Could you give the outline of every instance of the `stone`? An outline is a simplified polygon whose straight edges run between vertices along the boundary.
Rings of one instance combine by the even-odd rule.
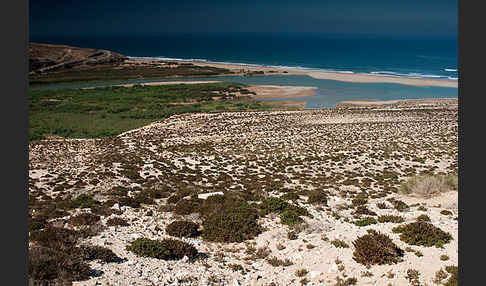
[[[224,195],[224,193],[222,192],[214,192],[210,193],[200,194],[198,196],[199,199],[206,199],[211,196],[216,195]]]

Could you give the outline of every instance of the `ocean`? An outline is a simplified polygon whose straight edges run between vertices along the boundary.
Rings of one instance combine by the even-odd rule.
[[[31,38],[31,41],[111,50],[127,56],[136,57],[206,61],[260,65],[318,69],[350,73],[368,73],[381,75],[452,80],[458,80],[458,70],[457,66],[458,50],[457,38],[450,39],[402,38],[334,36],[310,34],[171,34],[158,36],[80,37],[73,38],[59,37]]]
[[[458,81],[459,75],[457,64],[458,50],[457,38],[449,39],[405,38],[349,36],[336,36],[308,34],[171,34],[158,36],[80,37],[55,37],[35,38],[31,37],[30,41],[111,50],[129,57],[136,57],[160,59],[173,59],[205,62],[205,61],[254,65],[288,67],[348,73],[364,73],[388,76],[416,78],[425,78],[452,81]],[[322,108],[331,107],[341,100],[364,99],[391,100],[395,99],[420,98],[458,97],[458,89],[443,87],[421,87],[382,83],[356,83],[317,79],[306,76],[285,76],[205,78],[254,84],[300,85],[318,86],[317,97],[307,98],[307,108]]]

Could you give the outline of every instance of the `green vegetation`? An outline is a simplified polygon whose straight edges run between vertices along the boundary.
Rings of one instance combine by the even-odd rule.
[[[369,229],[368,234],[357,238],[353,243],[355,250],[353,254],[353,259],[359,263],[366,265],[371,265],[376,264],[380,265],[385,264],[393,264],[401,261],[401,257],[403,257],[404,251],[397,246],[387,235]]]
[[[327,205],[327,195],[324,193],[320,191],[313,191],[309,194],[307,202],[311,204],[320,205]]]
[[[266,259],[267,263],[275,267],[282,266],[290,266],[294,263],[287,258],[283,260],[276,257],[271,257]]]
[[[93,138],[116,135],[126,131],[140,127],[152,122],[163,119],[175,114],[195,112],[231,111],[248,110],[262,110],[266,108],[265,104],[252,101],[235,99],[235,92],[246,90],[242,84],[222,83],[209,83],[205,84],[145,86],[137,85],[131,87],[104,87],[89,89],[71,89],[40,91],[30,91],[29,96],[29,140],[43,139],[47,135],[55,135],[70,138]]]
[[[447,272],[451,274],[451,275],[447,281],[442,285],[446,286],[457,286],[458,284],[458,267],[456,266],[446,266],[445,268]]]
[[[443,231],[430,223],[422,221],[410,223],[404,226],[399,226],[392,229],[393,233],[400,233],[400,239],[405,242],[411,245],[416,245],[429,247],[432,246],[441,247],[445,244],[452,240],[452,235],[449,233]]]
[[[349,248],[349,246],[345,241],[337,239],[334,240],[330,242],[334,247],[339,248]]]
[[[387,222],[396,223],[400,223],[404,222],[404,218],[400,216],[392,215],[383,215],[378,217],[378,222],[383,223],[389,223]]]
[[[100,221],[100,216],[91,214],[89,213],[84,213],[71,217],[68,221],[68,223],[74,226],[88,225],[92,225]]]
[[[431,220],[429,216],[425,214],[421,215],[416,218],[416,221],[428,222],[432,221]]]
[[[100,202],[94,199],[92,195],[82,194],[72,201],[72,208],[91,208],[96,206],[100,204]]]
[[[257,210],[252,207],[245,202],[242,201],[232,206],[226,206],[222,209],[215,209],[213,215],[206,218],[203,222],[203,228],[202,237],[208,241],[223,242],[241,242],[255,237],[262,232],[261,226],[257,222],[258,215]]]
[[[299,224],[303,222],[303,219],[299,216],[309,216],[308,212],[305,208],[297,206],[279,198],[273,197],[268,197],[262,201],[262,202],[259,206],[260,211],[260,215],[266,215],[272,213],[276,213],[280,214],[281,223],[291,226]]]
[[[197,256],[198,252],[196,248],[189,244],[180,240],[171,239],[157,240],[153,240],[145,238],[139,238],[127,245],[126,249],[134,253],[139,256],[156,258],[166,260],[174,260],[181,259],[186,255],[189,259],[193,259]]]
[[[28,271],[29,277],[35,284],[33,285],[52,285],[48,282],[53,282],[57,285],[71,285],[73,281],[80,281],[89,279],[91,271],[91,267],[79,257],[73,256],[68,253],[53,248],[43,247],[31,247],[29,251]]]
[[[166,227],[166,231],[169,235],[179,237],[197,237],[201,233],[198,231],[199,225],[193,222],[189,221],[175,221],[171,223]]]
[[[113,251],[104,247],[98,246],[79,246],[78,250],[83,259],[88,261],[93,260],[100,260],[107,263],[114,262],[120,262],[121,258],[116,255]]]
[[[67,70],[40,75],[29,75],[29,85],[33,86],[65,82],[85,82],[108,81],[118,81],[144,78],[144,79],[180,76],[194,77],[201,76],[212,76],[222,74],[227,74],[231,73],[228,69],[206,66],[202,67],[188,63],[175,63],[169,67],[169,61],[161,65],[141,64],[129,66],[119,66],[117,69],[112,66],[99,66],[93,69],[75,70]]]
[[[109,226],[129,226],[129,223],[124,219],[116,217],[115,217],[108,219],[106,224]]]
[[[358,226],[362,227],[363,226],[367,226],[372,224],[376,224],[377,222],[375,218],[371,217],[366,217],[361,219],[360,219],[354,222],[355,225]]]

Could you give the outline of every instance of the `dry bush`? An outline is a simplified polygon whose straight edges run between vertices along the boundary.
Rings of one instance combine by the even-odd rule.
[[[441,193],[449,191],[458,189],[458,179],[457,175],[425,175],[423,176],[418,176],[410,178],[404,183],[399,187],[399,192],[403,194],[416,196],[420,197],[429,198]]]

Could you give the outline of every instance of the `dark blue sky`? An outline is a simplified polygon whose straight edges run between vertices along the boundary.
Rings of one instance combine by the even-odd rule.
[[[178,1],[117,1],[111,0],[105,1],[31,0],[29,21],[31,37],[52,36],[82,36],[153,35],[167,33],[233,33],[237,32],[256,33],[305,33],[381,35],[433,37],[457,37],[457,18],[458,4],[457,0],[408,0],[404,1],[390,0],[337,0],[333,1],[313,0],[287,1],[283,0],[215,1],[182,0]]]

